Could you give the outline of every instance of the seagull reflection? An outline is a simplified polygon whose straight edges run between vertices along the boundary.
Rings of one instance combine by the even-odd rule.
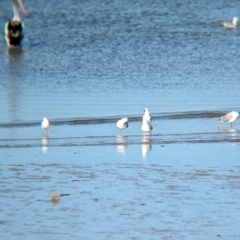
[[[152,147],[151,143],[151,139],[149,139],[149,137],[145,135],[145,137],[144,135],[141,141],[142,157],[145,158],[146,158],[148,154]]]
[[[116,147],[118,152],[122,154],[124,154],[126,152],[127,148],[127,138],[124,136],[120,135],[116,137],[116,141],[117,143]]]
[[[219,128],[219,131],[223,133],[227,133],[232,137],[236,137],[237,135],[237,130],[233,128],[229,127],[230,128]]]
[[[22,92],[20,89],[20,85],[19,76],[22,75],[23,65],[22,67],[23,62],[22,49],[20,48],[13,49],[11,48],[6,48],[6,60],[8,69],[11,74],[9,75],[6,87],[6,91],[8,99],[9,112],[11,120],[12,121],[17,121],[19,117],[18,115],[21,108],[20,103],[22,102],[21,99]]]
[[[14,61],[19,61],[14,58],[20,58],[23,53],[23,52],[22,48],[11,48],[7,47],[6,46],[5,51],[6,56],[11,56],[11,55],[15,56],[13,58],[16,60]]]
[[[47,153],[48,151],[48,143],[49,141],[48,136],[42,136],[42,151],[43,153]]]

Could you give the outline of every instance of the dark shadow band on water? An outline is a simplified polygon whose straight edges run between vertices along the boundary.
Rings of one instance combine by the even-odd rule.
[[[96,124],[113,123],[123,117],[127,117],[129,120],[129,122],[137,122],[142,121],[142,114],[141,116],[137,115],[130,115],[128,116],[116,116],[96,117],[76,118],[54,119],[50,119],[51,125],[77,125]],[[153,121],[154,120],[161,120],[182,119],[205,118],[218,118],[223,115],[226,114],[226,111],[187,111],[189,112],[185,112],[163,113],[151,113]],[[33,120],[35,121],[26,121],[10,122],[0,123],[0,128],[21,127],[31,127],[40,125],[41,121],[37,120]]]
[[[30,148],[47,146],[48,147],[80,147],[103,146],[118,146],[141,145],[154,145],[159,146],[175,144],[201,144],[224,143],[233,143],[237,144],[240,143],[240,137],[219,137],[215,136],[209,137],[205,137],[201,136],[201,138],[195,136],[195,138],[177,138],[173,139],[149,136],[147,139],[142,136],[137,137],[126,137],[126,140],[122,143],[116,142],[116,136],[113,137],[102,137],[102,139],[98,138],[94,140],[83,138],[58,139],[54,139],[50,138],[49,143],[45,144],[41,143],[40,139],[28,140],[27,139],[23,140],[23,139],[8,141],[8,142],[0,140],[0,150],[6,148]]]
[[[177,133],[157,134],[151,134],[149,135],[149,139],[153,139],[162,138],[160,139],[168,138],[170,137],[175,139],[188,138],[193,138],[202,137],[204,136],[205,138],[213,136],[218,137],[222,136],[225,132],[223,131],[219,131],[221,132],[202,132],[182,133]],[[85,136],[69,137],[63,136],[65,137],[46,137],[52,141],[61,141],[80,140],[87,140],[92,141],[98,139],[102,140],[106,139],[108,140],[114,138],[115,140],[116,135],[93,135],[89,136]],[[0,138],[0,142],[4,142],[10,141],[14,142],[15,141],[39,141],[39,138]],[[145,135],[139,134],[137,134],[132,135],[124,135],[119,137],[121,137],[134,139],[135,138],[140,138],[144,136]],[[239,132],[238,130],[234,129],[235,134]],[[230,134],[232,133],[230,132],[226,132]]]

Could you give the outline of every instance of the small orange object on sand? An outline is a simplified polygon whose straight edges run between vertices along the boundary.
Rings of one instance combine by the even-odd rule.
[[[56,193],[53,193],[51,196],[51,201],[56,202],[58,202],[60,200],[60,196]]]

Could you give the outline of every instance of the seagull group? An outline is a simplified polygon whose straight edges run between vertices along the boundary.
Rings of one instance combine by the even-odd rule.
[[[142,124],[141,129],[143,133],[144,134],[149,135],[151,132],[153,128],[151,124],[151,120],[152,118],[148,109],[149,108],[145,108],[144,110],[144,114],[142,118]],[[219,118],[219,122],[229,122],[230,124],[230,128],[232,128],[233,124],[234,121],[239,117],[239,113],[236,111],[232,111]],[[120,131],[120,132],[122,136],[122,131],[127,128],[128,128],[129,124],[128,123],[128,118],[125,117],[117,121],[116,126]],[[48,118],[44,117],[41,123],[42,133],[43,137],[45,134],[48,135],[48,131],[50,127],[50,122]]]
[[[143,133],[148,134],[150,133],[153,128],[151,124],[151,116],[149,112],[148,108],[145,108],[144,110],[144,114],[142,118],[142,125],[141,129]],[[123,118],[119,120],[118,120],[116,124],[117,128],[120,129],[120,132],[122,136],[122,130],[128,127],[128,118]]]
[[[145,108],[144,110],[144,114],[142,118],[142,125],[141,129],[144,135],[145,134],[150,134],[153,128],[151,124],[151,119],[152,119],[149,111],[148,108]],[[232,127],[232,123],[239,117],[239,113],[236,111],[232,111],[219,118],[219,121],[222,122],[229,122],[230,124],[231,129]],[[128,127],[128,118],[123,118],[119,120],[118,120],[116,124],[117,128],[119,128],[122,136],[122,130]]]

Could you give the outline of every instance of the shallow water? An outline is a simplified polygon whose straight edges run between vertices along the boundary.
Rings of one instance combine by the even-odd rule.
[[[47,154],[41,154],[41,149],[31,148],[18,148],[13,151],[5,150],[5,159],[1,163],[1,225],[3,239],[7,238],[30,239],[42,239],[50,236],[54,239],[61,237],[68,239],[104,239],[108,238],[121,239],[162,239],[180,238],[187,239],[219,239],[239,239],[239,233],[239,171],[240,167],[239,146],[222,143],[213,144],[187,144],[153,145],[147,159],[141,158],[141,150],[139,145],[128,146],[128,151],[124,155],[116,153],[115,146],[69,147],[61,148],[52,146]],[[51,203],[50,198],[52,191],[63,195],[58,203]]]
[[[218,118],[230,110],[240,111],[239,82],[240,37],[239,29],[225,30],[220,23],[224,20],[231,21],[232,17],[239,15],[240,2],[202,1],[91,1],[37,1],[23,0],[30,13],[30,17],[23,17],[25,37],[21,49],[7,49],[3,36],[0,42],[0,99],[1,103],[0,126],[0,179],[1,183],[0,198],[0,228],[2,239],[41,239],[45,238],[84,239],[217,239],[239,239],[239,169],[240,165],[239,144],[240,120],[235,121],[231,130],[228,123],[219,123]],[[151,136],[143,136],[141,132],[141,120],[144,107],[148,107],[153,118],[153,130]],[[0,21],[3,25],[13,15],[9,1],[0,1]],[[51,127],[47,136],[42,136],[40,123],[44,115],[50,119]],[[125,116],[129,118],[129,128],[120,133],[115,124],[118,119]],[[60,201],[54,204],[49,200],[53,191],[62,194]]]
[[[115,125],[118,118],[100,118],[61,120],[51,121],[52,125],[49,133],[45,132],[40,138],[41,132],[38,122],[28,122],[6,123],[0,125],[2,132],[2,136],[6,136],[0,139],[0,146],[3,148],[17,148],[42,147],[46,152],[48,148],[56,147],[93,146],[112,146],[123,147],[123,153],[125,152],[128,145],[145,145],[147,146],[156,145],[188,143],[230,143],[238,145],[240,141],[238,128],[230,128],[229,123],[219,123],[214,116],[222,114],[218,112],[205,113],[201,112],[190,112],[185,114],[181,113],[171,115],[167,114],[153,116],[153,130],[150,136],[141,134],[141,118],[135,116],[129,117],[129,128],[125,129],[122,135]]]

